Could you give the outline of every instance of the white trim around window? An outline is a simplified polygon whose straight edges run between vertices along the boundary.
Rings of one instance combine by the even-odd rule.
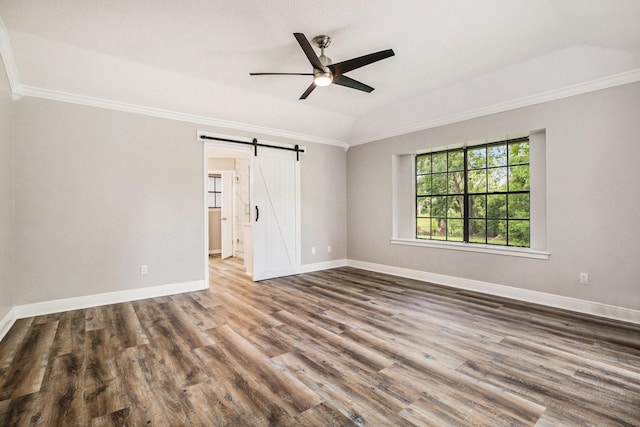
[[[550,256],[549,252],[527,248],[502,246],[496,245],[486,245],[474,243],[473,244],[461,242],[443,241],[421,239],[401,238],[390,238],[391,244],[451,250],[483,253],[537,259],[548,260]]]
[[[547,260],[551,256],[547,250],[546,227],[546,131],[542,129],[529,132],[531,168],[530,176],[531,182],[530,198],[531,239],[529,248],[472,243],[421,239],[415,237],[416,224],[415,209],[415,164],[414,157],[416,153],[405,153],[392,155],[392,218],[390,243],[394,244],[435,249],[461,251]],[[420,152],[437,151],[443,148],[453,148],[449,145],[445,147],[427,148]],[[475,143],[466,143],[468,147]],[[484,143],[489,141],[480,141]]]

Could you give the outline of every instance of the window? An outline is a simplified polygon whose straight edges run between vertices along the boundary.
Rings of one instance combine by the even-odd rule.
[[[208,192],[207,197],[208,208],[221,208],[222,194],[222,184],[220,175],[209,175],[207,182],[207,187]]]
[[[415,235],[417,239],[440,240],[507,246],[530,247],[530,170],[529,137],[415,155],[416,223]]]

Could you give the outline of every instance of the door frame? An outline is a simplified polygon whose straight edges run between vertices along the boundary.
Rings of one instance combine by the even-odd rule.
[[[230,243],[231,247],[227,247],[226,249],[230,249],[230,257],[236,256],[237,247],[236,243],[237,239],[236,220],[236,174],[235,170],[232,171],[226,170],[221,171],[222,183],[221,223],[221,233],[220,237],[221,241],[221,258],[225,259],[225,246]],[[224,235],[225,236],[224,228],[225,226],[223,221],[231,221],[230,226],[230,230],[231,236],[226,236],[231,238],[225,243]],[[229,188],[230,185],[231,196],[230,201],[228,193],[225,197],[225,194]],[[225,219],[225,210],[230,212],[229,218]],[[225,176],[231,180],[229,184]]]
[[[222,170],[212,170],[208,169],[210,170],[205,171],[208,175],[209,178],[213,175],[218,175],[222,178]],[[213,252],[213,254],[217,253],[221,253],[222,244],[219,249],[218,252]],[[212,255],[212,252],[209,248],[209,255]],[[222,212],[220,208],[220,215],[222,218]],[[210,236],[208,236],[208,229],[207,231],[207,238],[208,240]],[[208,205],[207,208],[208,214],[210,213],[209,210]],[[207,221],[207,226],[209,223],[209,218]],[[208,248],[210,247],[210,239]]]
[[[202,144],[203,184],[203,211],[204,233],[203,237],[204,269],[205,282],[210,286],[208,240],[209,227],[208,224],[208,212],[206,194],[208,171],[208,147],[215,147],[251,153],[252,148],[247,146],[242,146],[229,142],[201,139],[201,135],[227,139],[235,139],[240,137],[236,135],[222,134],[213,132],[197,131],[196,138]],[[295,258],[297,267],[301,267],[301,198],[301,174],[299,164],[298,166],[297,177],[298,181],[296,188],[297,193],[296,197],[297,201],[296,210],[296,251]],[[251,175],[249,186],[251,201],[251,225],[254,221],[254,217],[255,205],[253,199],[253,165]],[[288,147],[292,144],[287,144],[264,140],[260,141],[264,143],[276,146]],[[305,146],[300,146],[304,151],[298,154],[305,157],[307,151]]]

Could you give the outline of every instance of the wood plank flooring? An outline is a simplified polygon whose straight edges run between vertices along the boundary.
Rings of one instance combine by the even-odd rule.
[[[0,344],[0,426],[516,426],[640,426],[640,327],[498,298],[350,268],[342,268],[254,283],[241,273],[239,261],[210,260],[212,286],[209,290],[18,320]]]

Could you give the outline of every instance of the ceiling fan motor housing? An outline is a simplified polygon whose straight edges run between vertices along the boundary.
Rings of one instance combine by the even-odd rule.
[[[324,35],[313,37],[312,41],[321,49],[321,53],[318,57],[321,63],[324,67],[322,70],[314,69],[314,83],[318,86],[327,86],[331,84],[333,80],[333,74],[328,67],[332,63],[330,58],[324,55],[324,50],[331,42],[331,37]]]
[[[314,82],[319,86],[328,86],[333,80],[333,74],[328,67],[331,63],[331,59],[322,53],[318,58],[324,67],[323,70],[314,69]]]

